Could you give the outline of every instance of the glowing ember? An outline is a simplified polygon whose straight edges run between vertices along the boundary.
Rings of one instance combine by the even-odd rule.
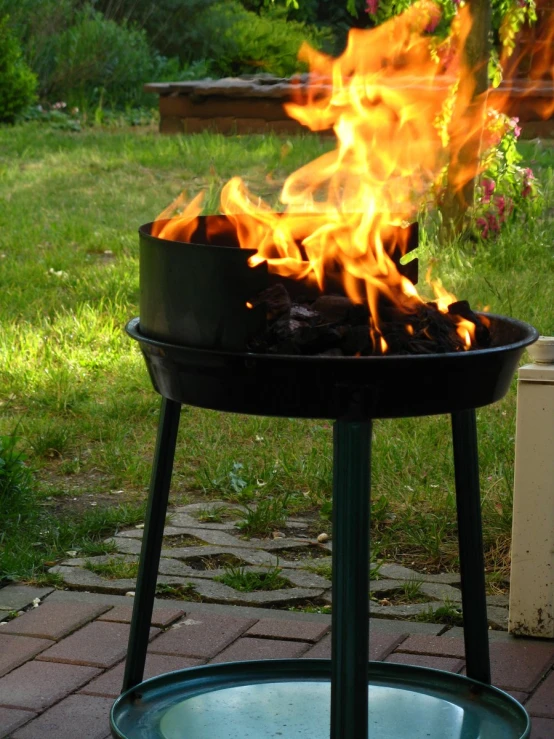
[[[296,171],[285,182],[280,197],[285,212],[276,212],[259,198],[251,194],[240,177],[234,177],[224,186],[221,196],[221,217],[207,217],[207,243],[217,243],[222,234],[234,233],[241,247],[255,250],[250,266],[266,261],[270,271],[315,285],[323,292],[330,277],[342,283],[342,289],[351,301],[367,305],[374,354],[388,352],[382,321],[390,320],[391,308],[409,336],[415,331],[409,320],[425,303],[410,280],[400,273],[391,254],[406,254],[409,229],[402,227],[416,220],[418,211],[430,201],[449,163],[456,162],[456,181],[451,184],[460,189],[476,175],[475,165],[460,166],[462,149],[482,135],[486,97],[474,99],[473,76],[464,68],[463,47],[471,26],[468,8],[461,8],[448,37],[441,41],[426,33],[441,12],[435,4],[424,0],[385,24],[368,31],[352,30],[344,54],[335,60],[304,45],[300,56],[310,64],[310,80],[305,89],[299,83],[295,100],[285,106],[288,114],[314,131],[332,128],[337,138],[337,148]],[[182,196],[160,215],[151,232],[160,238],[190,242],[201,210],[201,193],[187,204]],[[436,282],[434,309],[448,315],[460,349],[470,349],[475,339],[475,323],[448,310],[457,299]]]

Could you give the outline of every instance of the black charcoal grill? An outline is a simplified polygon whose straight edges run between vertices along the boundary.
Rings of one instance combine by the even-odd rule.
[[[251,252],[236,248],[236,244],[182,244],[150,236],[150,224],[141,228],[141,316],[128,323],[128,334],[139,342],[155,389],[162,395],[162,406],[122,695],[113,706],[111,722],[113,736],[122,739],[240,739],[247,736],[263,739],[279,735],[287,739],[409,739],[526,739],[530,730],[528,715],[514,699],[491,686],[482,541],[475,408],[495,402],[505,395],[524,348],[539,338],[534,328],[515,319],[490,315],[490,347],[470,351],[420,355],[344,357],[259,354],[247,351],[248,338],[264,324],[264,311],[248,310],[245,303],[275,280],[264,263],[253,269],[246,265]],[[174,673],[142,683],[181,404],[247,414],[334,419],[333,526],[333,619],[331,660],[282,660],[207,666]],[[455,469],[467,677],[400,665],[368,663],[369,504],[372,419],[451,413]],[[417,264],[413,262],[403,267],[415,283]],[[194,240],[202,241],[202,222]],[[414,248],[417,235],[414,230],[409,247]],[[307,289],[305,285],[292,285],[291,290]]]

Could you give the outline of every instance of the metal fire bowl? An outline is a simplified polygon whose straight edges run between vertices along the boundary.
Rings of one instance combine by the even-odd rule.
[[[216,664],[169,673],[144,682],[119,697],[112,708],[111,719],[112,736],[121,739],[265,739],[277,737],[284,739],[309,739],[329,737],[331,660],[298,659],[294,660],[272,660]],[[369,736],[373,739],[528,739],[530,731],[530,723],[525,711],[512,697],[496,688],[451,673],[406,665],[370,662],[368,668]]]
[[[505,395],[525,347],[537,340],[538,332],[530,325],[511,318],[486,314],[490,322],[491,348],[441,354],[362,357],[338,357],[267,355],[193,348],[167,343],[150,338],[141,332],[138,318],[132,319],[126,327],[128,334],[139,342],[155,389],[163,396],[180,403],[222,411],[267,416],[362,420],[450,413],[491,404]]]

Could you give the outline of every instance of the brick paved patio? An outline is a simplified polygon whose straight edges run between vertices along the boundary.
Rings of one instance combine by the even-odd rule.
[[[0,590],[0,618],[13,610],[31,609],[0,627],[0,739],[109,739],[108,713],[121,685],[132,601],[122,596],[56,591],[11,585]],[[173,669],[231,660],[330,656],[330,617],[251,608],[157,600],[145,676],[150,677]],[[532,739],[554,739],[554,640],[515,639],[503,632],[490,631],[493,684],[508,691],[525,705],[533,718]],[[433,667],[456,672],[464,672],[462,629],[423,623],[370,619],[371,659]],[[34,599],[40,599],[39,607],[31,607]]]

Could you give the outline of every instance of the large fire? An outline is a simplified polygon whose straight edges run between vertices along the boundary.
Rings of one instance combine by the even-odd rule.
[[[408,229],[402,227],[416,220],[418,211],[431,200],[449,165],[456,164],[454,186],[460,190],[477,174],[475,160],[462,167],[462,149],[481,137],[486,109],[486,95],[474,96],[474,77],[464,62],[464,44],[472,25],[468,8],[461,8],[446,39],[438,40],[427,31],[435,25],[440,10],[433,2],[423,0],[392,20],[372,30],[351,30],[345,52],[335,60],[304,45],[300,55],[310,66],[309,85],[298,84],[296,99],[285,106],[288,115],[315,131],[333,128],[337,141],[337,147],[288,176],[281,193],[282,212],[277,212],[250,191],[240,177],[233,177],[222,189],[220,209],[227,219],[207,219],[207,240],[216,243],[223,224],[235,231],[240,247],[256,250],[250,265],[266,261],[271,272],[316,283],[323,292],[327,274],[339,275],[344,292],[352,301],[369,305],[370,331],[376,353],[386,352],[387,346],[381,331],[380,306],[393,304],[398,314],[412,314],[425,302],[409,279],[401,274],[391,255],[394,251],[407,252]],[[182,195],[161,214],[152,231],[156,237],[189,242],[202,209],[202,193],[188,203]],[[471,348],[475,333],[475,324],[458,315],[452,318],[462,348]],[[434,282],[435,304],[443,314],[456,299]]]

